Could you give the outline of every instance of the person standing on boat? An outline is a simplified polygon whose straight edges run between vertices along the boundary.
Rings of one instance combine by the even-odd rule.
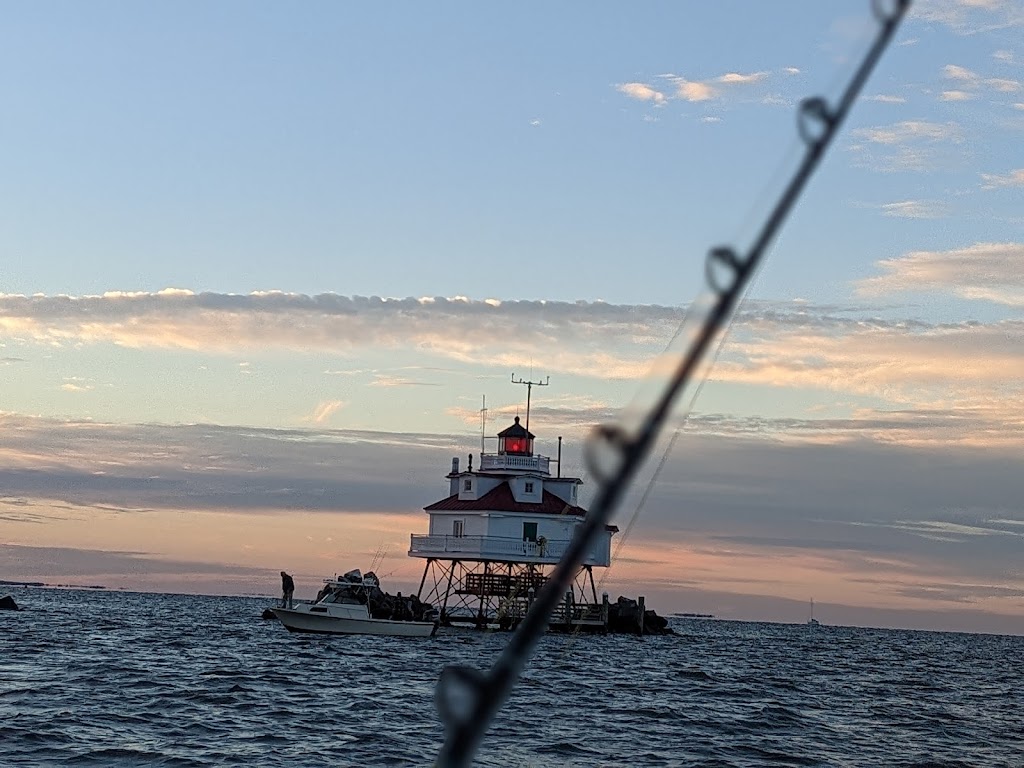
[[[283,597],[282,598],[282,608],[292,609],[293,594],[295,587],[293,579],[289,574],[284,571],[281,571]]]

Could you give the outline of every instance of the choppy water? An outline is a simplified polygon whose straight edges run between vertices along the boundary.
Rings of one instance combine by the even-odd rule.
[[[430,766],[442,738],[432,696],[440,669],[449,662],[488,666],[508,636],[455,630],[430,640],[293,635],[259,615],[267,601],[257,599],[45,590],[14,590],[24,613],[0,612],[0,766]],[[1005,766],[1024,767],[1024,638],[995,636],[680,620],[676,637],[546,637],[481,748],[478,766]]]

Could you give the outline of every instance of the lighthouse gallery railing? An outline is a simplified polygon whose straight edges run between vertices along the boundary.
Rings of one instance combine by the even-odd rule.
[[[569,544],[570,540],[548,540],[543,543],[511,537],[485,536],[459,536],[438,534],[418,535],[411,535],[409,554],[414,556],[449,555],[461,555],[485,557],[493,557],[497,559],[527,558],[555,562],[561,558]],[[593,553],[584,563],[595,559]]]

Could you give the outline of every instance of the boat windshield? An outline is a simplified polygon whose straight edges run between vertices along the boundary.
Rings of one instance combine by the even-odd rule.
[[[325,595],[321,598],[320,602],[327,603],[336,603],[359,604],[366,603],[366,598],[362,585],[340,585],[334,587]]]

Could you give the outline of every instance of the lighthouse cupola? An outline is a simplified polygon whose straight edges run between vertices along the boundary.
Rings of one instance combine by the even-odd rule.
[[[516,416],[513,425],[498,433],[498,455],[533,456],[533,442],[535,436],[520,424],[520,418]]]

